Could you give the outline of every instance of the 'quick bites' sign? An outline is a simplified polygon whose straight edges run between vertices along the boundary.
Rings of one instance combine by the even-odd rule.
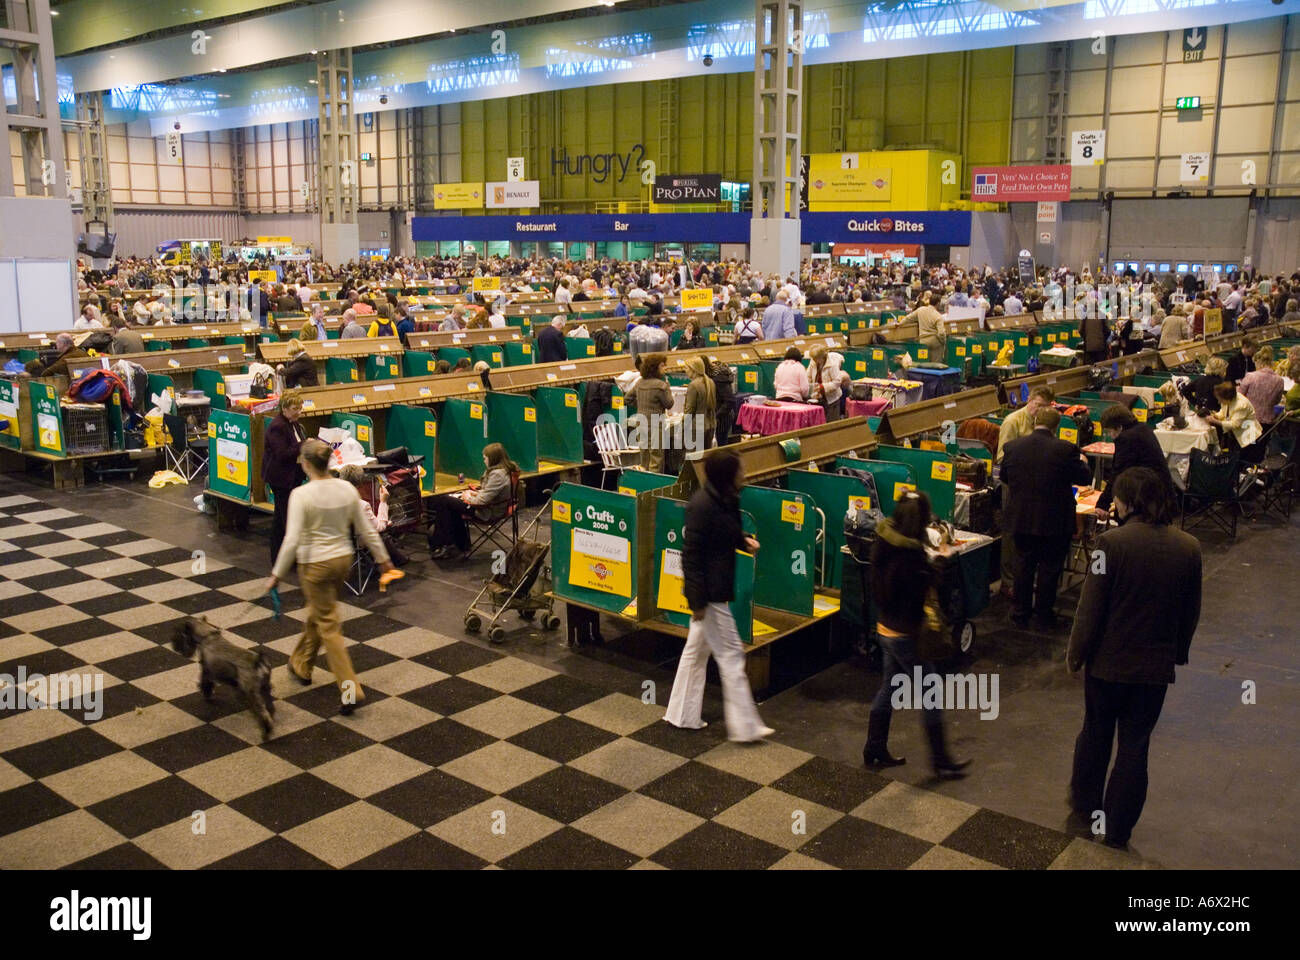
[[[923,233],[926,229],[925,222],[908,220],[886,216],[872,219],[851,219],[846,223],[849,230],[855,232],[878,233]]]

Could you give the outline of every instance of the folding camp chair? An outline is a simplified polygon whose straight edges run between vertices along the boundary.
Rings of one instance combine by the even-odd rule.
[[[185,418],[174,414],[164,414],[163,419],[168,441],[163,448],[166,467],[183,477],[188,484],[208,469],[208,439],[205,433],[189,430]]]
[[[1241,509],[1237,480],[1239,459],[1236,453],[1213,455],[1198,449],[1191,452],[1187,482],[1179,497],[1182,514],[1180,526],[1185,530],[1208,520],[1235,539],[1237,522]]]
[[[364,592],[377,571],[377,566],[367,547],[354,534],[354,557],[345,584],[352,594],[359,596]]]
[[[1259,443],[1263,444],[1266,451],[1261,463],[1247,469],[1243,475],[1243,483],[1238,486],[1244,492],[1254,492],[1257,487],[1259,496],[1243,505],[1247,516],[1252,519],[1271,514],[1284,522],[1289,521],[1293,506],[1297,476],[1296,452],[1294,439],[1298,424],[1285,418],[1279,418],[1265,432]]]
[[[606,476],[611,472],[639,466],[642,450],[630,447],[621,422],[615,420],[597,421],[593,429],[593,437],[602,461],[601,489],[604,489]]]
[[[498,518],[490,520],[481,519],[472,511],[467,514],[465,521],[471,540],[471,547],[465,558],[467,559],[477,552],[484,544],[489,542],[509,553],[519,537],[518,520],[518,509],[521,498],[521,484],[519,471],[512,471],[510,475],[510,494],[505,514]]]

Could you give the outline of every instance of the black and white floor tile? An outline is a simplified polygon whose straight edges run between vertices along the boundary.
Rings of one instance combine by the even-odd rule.
[[[349,717],[338,716],[336,689],[321,657],[311,688],[289,682],[284,666],[302,628],[302,597],[290,588],[278,620],[263,595],[264,575],[205,560],[157,539],[19,495],[0,497],[0,684],[16,685],[19,675],[101,674],[103,714],[94,720],[73,708],[0,710],[0,868],[583,868],[896,869],[1129,867],[1137,862],[1092,843],[781,745],[727,743],[720,720],[701,731],[681,731],[662,723],[662,709],[621,690],[603,689],[522,659],[369,612],[374,593],[344,604],[344,630],[368,703]],[[167,645],[179,619],[201,612],[237,645],[260,648],[272,664],[277,726],[269,742],[227,687],[205,702],[197,690],[197,669]]]

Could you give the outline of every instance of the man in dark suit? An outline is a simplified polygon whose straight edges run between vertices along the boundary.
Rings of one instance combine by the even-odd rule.
[[[1080,598],[1067,652],[1067,666],[1072,673],[1086,667],[1084,725],[1076,741],[1070,790],[1071,826],[1093,825],[1098,811],[1102,812],[1106,845],[1124,848],[1146,802],[1148,745],[1170,683],[1175,682],[1175,665],[1185,665],[1201,610],[1202,560],[1198,541],[1170,524],[1176,510],[1165,479],[1143,466],[1126,470],[1114,483],[1114,501],[1121,526],[1101,535]],[[1116,732],[1118,736],[1114,768],[1105,782]],[[1151,578],[1152,571],[1159,571],[1158,586]]]
[[[1015,610],[1011,618],[1017,626],[1027,627],[1033,614],[1036,628],[1050,629],[1055,626],[1054,606],[1060,577],[1076,523],[1076,506],[1071,485],[1088,485],[1092,475],[1087,461],[1074,445],[1055,437],[1061,415],[1050,407],[1036,413],[1034,431],[1005,445],[1000,479],[1008,487],[1003,533],[1013,537],[1018,563],[1013,586]]]
[[[1138,467],[1148,467],[1165,483],[1168,495],[1173,496],[1173,485],[1165,453],[1161,447],[1151,426],[1138,421],[1132,411],[1120,404],[1114,404],[1103,411],[1100,418],[1102,429],[1114,432],[1114,455],[1112,461],[1111,479],[1098,502],[1097,511],[1108,514],[1112,501],[1115,482],[1124,471]]]
[[[564,322],[563,318],[557,316],[537,334],[538,363],[559,362],[567,360],[567,349],[563,332]]]

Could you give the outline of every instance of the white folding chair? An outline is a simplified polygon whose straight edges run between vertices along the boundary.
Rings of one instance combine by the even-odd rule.
[[[606,476],[612,471],[621,471],[630,466],[639,466],[641,453],[639,449],[630,447],[621,422],[614,420],[595,423],[593,430],[593,437],[602,461],[602,477],[601,488],[604,489]],[[625,457],[629,459],[628,463],[623,462]]]

